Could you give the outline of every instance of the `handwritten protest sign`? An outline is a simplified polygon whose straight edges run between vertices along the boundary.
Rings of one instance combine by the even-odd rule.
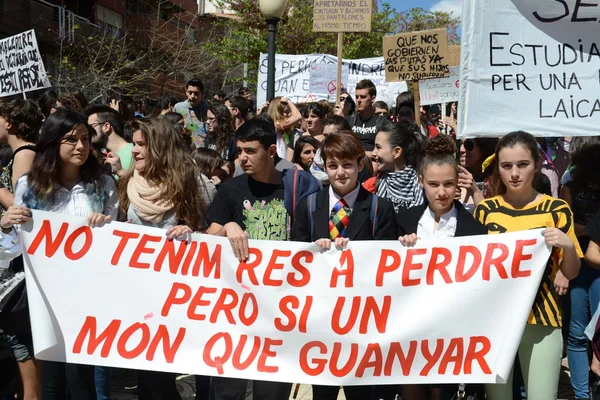
[[[447,33],[445,29],[438,29],[425,31],[413,32],[390,36],[384,36],[383,41],[383,50],[385,59],[386,79],[389,82],[447,77],[449,74]]]
[[[312,64],[310,71],[310,80],[309,91],[315,93],[328,93],[332,95],[336,93],[337,66],[334,64]],[[348,87],[348,69],[343,69],[342,80],[342,87]]]
[[[322,92],[314,92],[310,90],[311,70],[312,65],[318,65],[323,64],[332,65],[334,69],[337,64],[337,57],[330,55],[319,54],[313,55],[288,55],[276,54],[275,96],[286,96],[296,103],[312,102],[322,100],[335,101],[335,95],[331,94],[322,87]],[[390,83],[385,81],[385,70],[383,57],[349,60],[343,60],[342,82],[347,84],[348,92],[353,95],[357,81],[364,79],[370,79],[375,83],[377,90],[377,100],[385,101],[389,106],[393,106],[397,95],[408,90],[406,82],[394,82]],[[267,60],[267,54],[261,53],[258,77],[257,104],[261,106],[266,100]]]
[[[420,105],[430,105],[457,101],[459,100],[460,74],[460,67],[450,67],[450,76],[446,78],[432,79],[419,81]]]
[[[457,382],[503,382],[507,378],[550,253],[540,230],[445,240],[443,245],[425,241],[412,248],[404,248],[396,241],[351,242],[346,250],[322,252],[312,243],[250,241],[250,258],[241,264],[234,258],[227,239],[197,234],[189,241],[168,241],[163,230],[115,222],[100,228],[90,229],[86,219],[34,210],[33,222],[23,227],[21,237],[24,244],[28,292],[36,358],[126,368],[330,385]]]
[[[314,0],[313,27],[313,32],[371,32],[371,16],[373,5],[372,0]]]
[[[34,29],[8,38],[0,40],[0,97],[46,88],[51,86],[44,67],[43,61],[40,55]]]
[[[459,137],[489,136],[495,137],[517,130],[524,130],[538,136],[573,136],[596,135],[600,124],[600,39],[599,35],[600,5],[589,2],[570,0],[556,2],[540,0],[473,0],[465,3],[462,40],[462,48],[465,56],[461,71],[461,92],[459,108]],[[485,12],[493,6],[494,13]]]

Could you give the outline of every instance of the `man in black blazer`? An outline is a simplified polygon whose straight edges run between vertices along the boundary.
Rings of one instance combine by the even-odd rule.
[[[359,138],[351,132],[340,132],[329,136],[322,142],[321,152],[330,185],[317,193],[301,199],[297,204],[291,237],[293,241],[315,242],[324,249],[329,249],[332,243],[339,249],[345,248],[349,240],[398,240],[393,207],[390,201],[374,196],[361,186],[358,180],[358,173],[363,168],[364,148]],[[372,398],[374,387],[369,386],[344,386],[346,400],[368,400]],[[313,385],[313,400],[336,400],[338,396],[339,386],[327,386]],[[395,391],[392,390],[389,397],[392,400],[395,396]]]

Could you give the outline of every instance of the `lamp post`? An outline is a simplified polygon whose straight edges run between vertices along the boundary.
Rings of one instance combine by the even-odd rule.
[[[270,101],[275,97],[275,49],[276,28],[279,21],[283,15],[286,7],[287,0],[259,0],[259,7],[267,23],[269,35],[268,42],[268,59],[267,82],[267,100]]]

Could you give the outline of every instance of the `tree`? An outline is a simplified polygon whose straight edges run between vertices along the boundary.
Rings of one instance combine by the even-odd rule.
[[[209,50],[222,64],[224,69],[232,71],[238,68],[241,64],[248,63],[251,82],[256,82],[256,73],[258,66],[259,54],[267,52],[267,37],[266,25],[256,0],[217,0],[218,7],[229,9],[236,13],[237,18],[220,19],[217,23],[226,34],[216,41],[209,44]],[[344,33],[343,57],[352,59],[381,56],[383,48],[383,36],[392,34],[417,30],[447,27],[449,31],[449,36],[453,41],[457,41],[456,31],[459,25],[459,20],[444,12],[429,12],[422,9],[414,9],[407,12],[398,13],[387,3],[383,3],[378,12],[372,15],[372,31],[368,33]],[[313,2],[304,0],[289,0],[287,10],[278,26],[277,39],[277,52],[285,54],[307,54],[316,53],[337,54],[337,33],[316,33],[312,31],[313,19]],[[241,77],[231,77],[232,81],[241,80]]]
[[[450,13],[438,11],[433,12],[425,10],[422,8],[414,8],[397,14],[397,23],[398,27],[396,33],[418,31],[442,28],[446,28],[448,32],[448,40],[449,44],[459,44],[460,40],[458,34],[458,30],[460,26],[460,19],[452,16]]]
[[[192,13],[180,13],[164,18],[164,11],[161,7],[167,0],[160,0],[153,14],[141,14],[135,27],[119,30],[78,25],[74,27],[74,40],[68,40],[68,36],[64,35],[57,40],[58,60],[56,74],[50,77],[55,87],[61,92],[81,91],[91,96],[91,101],[101,97],[108,98],[118,95],[148,98],[162,95],[168,81],[180,81],[184,82],[194,76],[214,76],[213,72],[218,68],[218,61],[207,49],[203,42],[213,40],[213,29],[203,31],[202,41],[196,39],[196,29],[198,16]]]

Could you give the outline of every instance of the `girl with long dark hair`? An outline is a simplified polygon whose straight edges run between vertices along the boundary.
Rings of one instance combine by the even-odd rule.
[[[372,157],[377,163],[377,176],[368,180],[363,184],[367,188],[372,187],[375,193],[380,197],[389,199],[397,212],[402,208],[408,208],[421,205],[424,201],[423,190],[419,184],[417,170],[419,161],[423,154],[423,140],[401,123],[384,127],[377,135],[375,141],[375,147],[372,153]]]
[[[231,162],[235,160],[235,152],[236,144],[234,136],[234,130],[230,111],[224,104],[212,104],[207,111],[207,116],[208,132],[206,140],[206,147],[213,150],[217,151],[225,161]]]
[[[48,117],[43,127],[35,156],[29,173],[19,179],[15,188],[15,204],[9,208],[0,221],[2,241],[19,242],[18,226],[32,219],[32,210],[44,210],[88,218],[90,226],[96,227],[115,219],[118,213],[118,197],[115,181],[91,154],[91,138],[94,132],[82,115],[66,109],[59,109]],[[42,395],[43,399],[65,399],[68,393],[75,399],[90,400],[96,398],[93,366],[71,364],[44,361],[41,365]]]
[[[533,186],[534,178],[541,167],[543,161],[535,138],[528,133],[519,131],[508,134],[499,140],[495,153],[494,175],[491,182],[498,196],[481,201],[476,210],[475,216],[487,229],[489,233],[500,233],[534,229],[544,227],[543,235],[547,244],[553,247],[548,263],[526,325],[518,351],[519,360],[525,381],[525,386],[528,398],[539,399],[556,399],[557,394],[563,347],[561,329],[563,321],[561,301],[554,285],[555,279],[559,270],[566,279],[572,280],[578,275],[583,254],[576,238],[573,215],[569,206],[565,201],[537,192]],[[512,372],[507,383],[486,385],[487,398],[491,400],[509,400],[513,399]]]

